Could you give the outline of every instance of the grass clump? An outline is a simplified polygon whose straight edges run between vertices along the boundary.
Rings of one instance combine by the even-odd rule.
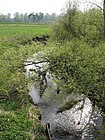
[[[62,113],[62,112],[70,109],[74,107],[79,101],[77,99],[73,98],[71,98],[71,99],[67,101],[58,109],[57,113]]]
[[[17,101],[3,100],[5,101],[1,101],[0,106],[1,110],[0,108],[0,140],[10,139],[13,140],[27,140],[25,139],[31,140],[32,138],[45,140],[46,138],[44,133],[44,129],[41,125],[39,120],[38,119],[38,115],[39,117],[40,113],[36,107],[28,103],[28,102],[21,106],[20,105]],[[13,106],[14,105],[16,106]]]

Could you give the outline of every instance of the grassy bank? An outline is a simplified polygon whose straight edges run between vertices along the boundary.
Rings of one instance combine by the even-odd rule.
[[[0,140],[30,140],[34,139],[39,140],[44,140],[46,139],[43,127],[42,127],[40,122],[38,118],[40,115],[38,109],[29,102],[28,94],[27,89],[27,82],[25,78],[23,66],[24,60],[25,60],[33,54],[44,49],[44,45],[38,42],[37,43],[33,42],[29,43],[28,40],[34,36],[37,35],[45,34],[49,34],[50,30],[50,29],[49,25],[43,24],[0,24],[0,77]]]
[[[19,101],[15,100],[16,101],[10,100],[2,100],[4,101],[0,101],[0,134],[0,140],[32,140],[32,139],[39,140],[44,140],[47,138],[44,135],[44,130],[40,123],[40,120],[38,120],[40,113],[36,107],[29,103],[28,103],[25,99],[24,104],[20,105]]]

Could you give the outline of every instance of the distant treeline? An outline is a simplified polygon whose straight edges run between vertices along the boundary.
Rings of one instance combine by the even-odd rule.
[[[35,13],[33,12],[29,14],[25,13],[25,14],[17,12],[13,15],[13,18],[10,13],[6,14],[8,15],[0,14],[0,22],[33,22],[37,23],[41,22],[39,23],[43,22],[42,23],[55,21],[57,17],[57,14],[55,13],[50,14],[46,13],[47,14],[41,13],[43,12]]]

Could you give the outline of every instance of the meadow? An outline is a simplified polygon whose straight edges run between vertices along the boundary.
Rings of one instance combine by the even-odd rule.
[[[49,25],[50,24],[41,24],[27,23],[1,23],[0,26],[0,38],[3,37],[7,37],[23,35],[29,36],[38,35],[45,34],[49,34],[51,29]]]
[[[21,69],[25,60],[34,53],[38,51],[42,50],[42,44],[33,42],[30,43],[32,44],[28,44],[27,40],[32,38],[33,36],[45,34],[49,34],[51,30],[50,26],[47,24],[26,24],[20,23],[22,24],[14,23],[3,23],[5,24],[0,24],[0,74],[0,125],[0,140],[4,140],[8,139],[15,140],[21,140],[32,139],[34,134],[35,139],[38,140],[45,140],[46,138],[44,135],[44,130],[40,123],[38,119],[40,113],[36,107],[30,103],[31,99],[29,99],[27,89],[27,82],[23,73],[23,71],[19,71],[20,67]],[[32,114],[33,118],[33,120],[30,116],[30,112]],[[26,44],[23,43],[26,42]]]

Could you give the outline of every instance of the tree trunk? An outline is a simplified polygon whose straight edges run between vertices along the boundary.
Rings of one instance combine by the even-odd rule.
[[[104,23],[104,27],[103,38],[105,41],[105,0],[104,0],[103,7],[103,11]]]

